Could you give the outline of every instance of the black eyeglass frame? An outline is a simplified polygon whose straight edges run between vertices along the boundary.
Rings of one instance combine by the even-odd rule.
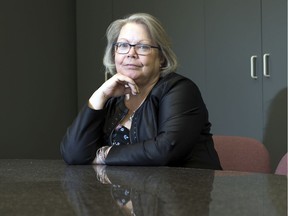
[[[139,55],[143,55],[143,56],[147,55],[151,53],[151,50],[149,53],[145,54],[139,54],[135,48],[135,46],[140,45],[140,46],[143,45],[149,47],[150,49],[153,48],[160,50],[161,50],[160,47],[147,44],[138,43],[136,44],[131,44],[127,42],[117,42],[112,44],[114,45],[112,46],[116,47],[115,52],[116,52],[119,54],[125,54],[129,53],[129,52],[131,49],[131,47],[134,47],[135,52]],[[129,49],[126,51],[128,52],[122,53],[117,52],[118,47],[119,44],[124,44],[129,45]]]

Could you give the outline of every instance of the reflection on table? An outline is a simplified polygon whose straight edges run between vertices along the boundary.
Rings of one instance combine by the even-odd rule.
[[[168,167],[124,167],[102,166],[68,166],[59,160],[0,160],[0,215],[134,215],[166,215],[200,215],[268,215],[287,215],[287,177],[283,176],[254,173],[234,172]]]

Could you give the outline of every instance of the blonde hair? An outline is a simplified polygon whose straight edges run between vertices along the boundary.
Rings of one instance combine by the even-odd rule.
[[[171,47],[171,44],[168,36],[165,30],[161,24],[158,19],[149,14],[143,13],[135,13],[125,18],[116,20],[110,24],[106,31],[107,43],[106,49],[104,54],[103,63],[106,69],[106,73],[110,73],[112,75],[116,73],[116,70],[114,56],[114,44],[117,40],[120,33],[122,27],[126,24],[132,22],[142,24],[146,27],[150,35],[152,40],[156,45],[160,47],[160,51],[162,56],[164,60],[163,64],[161,66],[161,77],[169,73],[176,71],[178,65],[176,56]]]

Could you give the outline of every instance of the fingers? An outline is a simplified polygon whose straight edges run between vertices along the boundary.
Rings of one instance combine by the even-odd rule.
[[[139,94],[139,89],[137,85],[134,81],[134,80],[128,77],[121,74],[115,74],[114,76],[109,79],[104,83],[102,85],[98,90],[102,92],[103,93],[99,95],[105,95],[105,99],[112,97],[117,97],[122,95],[129,94],[135,95]]]
[[[115,77],[116,75],[117,82],[123,84],[125,87],[125,91],[126,89],[126,88],[130,88],[132,94],[135,95],[139,94],[139,89],[137,85],[134,81],[134,80],[128,77],[124,76],[120,74],[116,74]]]
[[[135,84],[129,83],[125,84],[131,89],[131,93],[134,95],[135,95],[139,94],[139,90],[137,85]]]

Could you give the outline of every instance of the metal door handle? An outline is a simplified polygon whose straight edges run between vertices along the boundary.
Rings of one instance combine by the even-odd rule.
[[[263,73],[264,77],[270,77],[269,70],[269,58],[270,54],[267,53],[263,55]]]
[[[256,74],[256,61],[257,57],[258,56],[255,55],[251,56],[250,61],[251,68],[250,71],[251,78],[256,79],[258,78]]]

